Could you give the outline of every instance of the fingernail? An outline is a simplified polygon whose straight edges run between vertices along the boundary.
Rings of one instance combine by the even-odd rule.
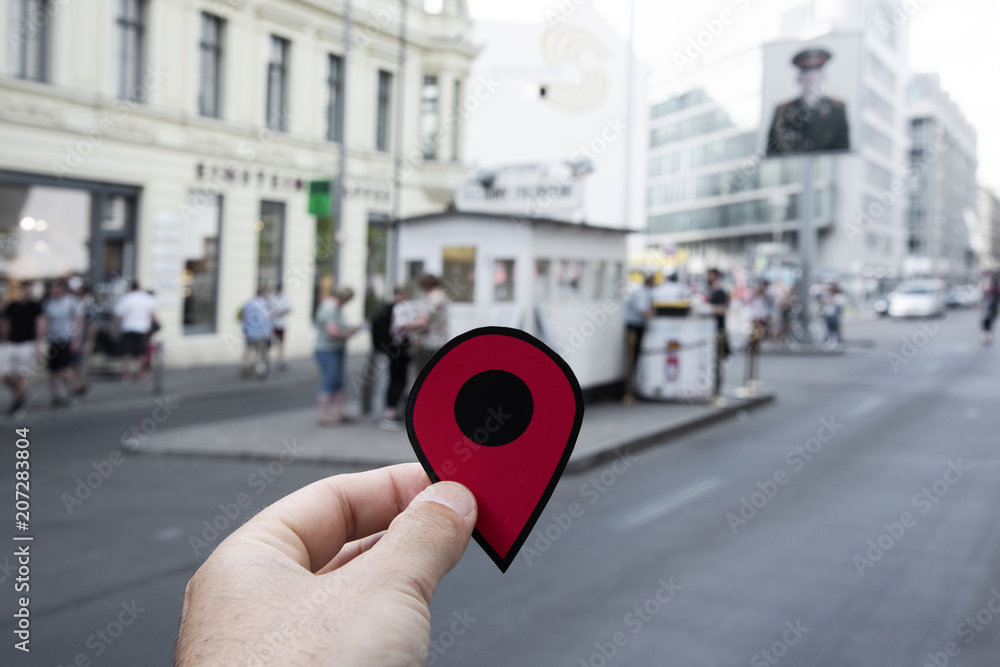
[[[475,506],[475,500],[470,491],[461,485],[453,482],[441,482],[428,487],[416,497],[415,501],[422,502],[431,501],[448,507],[462,517],[468,516]]]

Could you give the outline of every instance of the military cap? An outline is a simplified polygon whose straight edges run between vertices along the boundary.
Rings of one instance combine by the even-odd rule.
[[[802,70],[821,68],[832,56],[830,52],[824,49],[811,48],[802,51],[795,55],[792,60],[792,64]]]

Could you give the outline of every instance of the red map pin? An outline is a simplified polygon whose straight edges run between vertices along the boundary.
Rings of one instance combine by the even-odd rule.
[[[502,327],[486,327],[470,331],[449,341],[422,369],[411,391],[406,410],[407,434],[419,460],[432,481],[456,481],[468,487],[477,498],[479,511],[474,537],[503,573],[507,570],[541,514],[569,460],[582,423],[584,407],[580,385],[566,362],[541,341],[520,330]]]

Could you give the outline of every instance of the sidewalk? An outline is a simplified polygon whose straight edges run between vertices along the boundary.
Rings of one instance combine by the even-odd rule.
[[[371,415],[360,415],[360,398],[348,381],[348,413],[361,416],[351,423],[331,428],[318,426],[316,406],[311,402],[298,409],[172,428],[169,421],[143,441],[135,453],[150,455],[200,456],[286,462],[290,459],[371,467],[416,460],[405,431],[386,431],[378,428],[376,416],[381,414],[379,398],[385,394],[382,377],[372,383],[373,405]],[[597,465],[627,448],[632,452],[734,416],[771,401],[775,395],[766,392],[749,400],[731,396],[743,379],[742,361],[725,371],[727,396],[725,407],[682,403],[639,402],[628,404],[605,402],[587,405],[583,424],[568,470],[573,472]],[[264,395],[315,387],[316,371],[312,358],[290,360],[286,372],[274,372],[265,380],[242,380],[235,365],[166,370],[161,397],[154,396],[151,381],[124,383],[111,378],[91,377],[89,394],[75,407],[55,410],[37,406],[47,404],[47,387],[35,386],[32,410],[27,421],[69,419],[75,416],[110,413],[127,409],[155,409],[158,399],[182,403],[219,396]],[[347,378],[363,378],[368,358],[357,355],[348,358]]]

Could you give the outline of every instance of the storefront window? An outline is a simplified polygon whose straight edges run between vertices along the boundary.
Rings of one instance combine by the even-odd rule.
[[[456,303],[472,303],[474,299],[475,271],[475,247],[449,247],[443,249],[443,280],[445,290],[451,300]]]
[[[493,280],[494,302],[510,302],[514,301],[514,294],[515,260],[511,259],[494,260]]]
[[[215,333],[216,328],[216,316],[218,292],[218,263],[222,208],[222,196],[198,192],[191,192],[182,217],[184,230],[183,235],[184,268],[183,287],[183,329],[185,334]]]
[[[61,277],[90,275],[90,257],[92,194],[86,191],[40,186],[16,185],[1,185],[0,191],[0,271],[9,279],[46,280]]]
[[[273,290],[281,280],[283,268],[283,248],[285,209],[285,204],[281,202],[261,201],[260,217],[257,222],[258,240],[258,259],[257,282],[258,286]]]

